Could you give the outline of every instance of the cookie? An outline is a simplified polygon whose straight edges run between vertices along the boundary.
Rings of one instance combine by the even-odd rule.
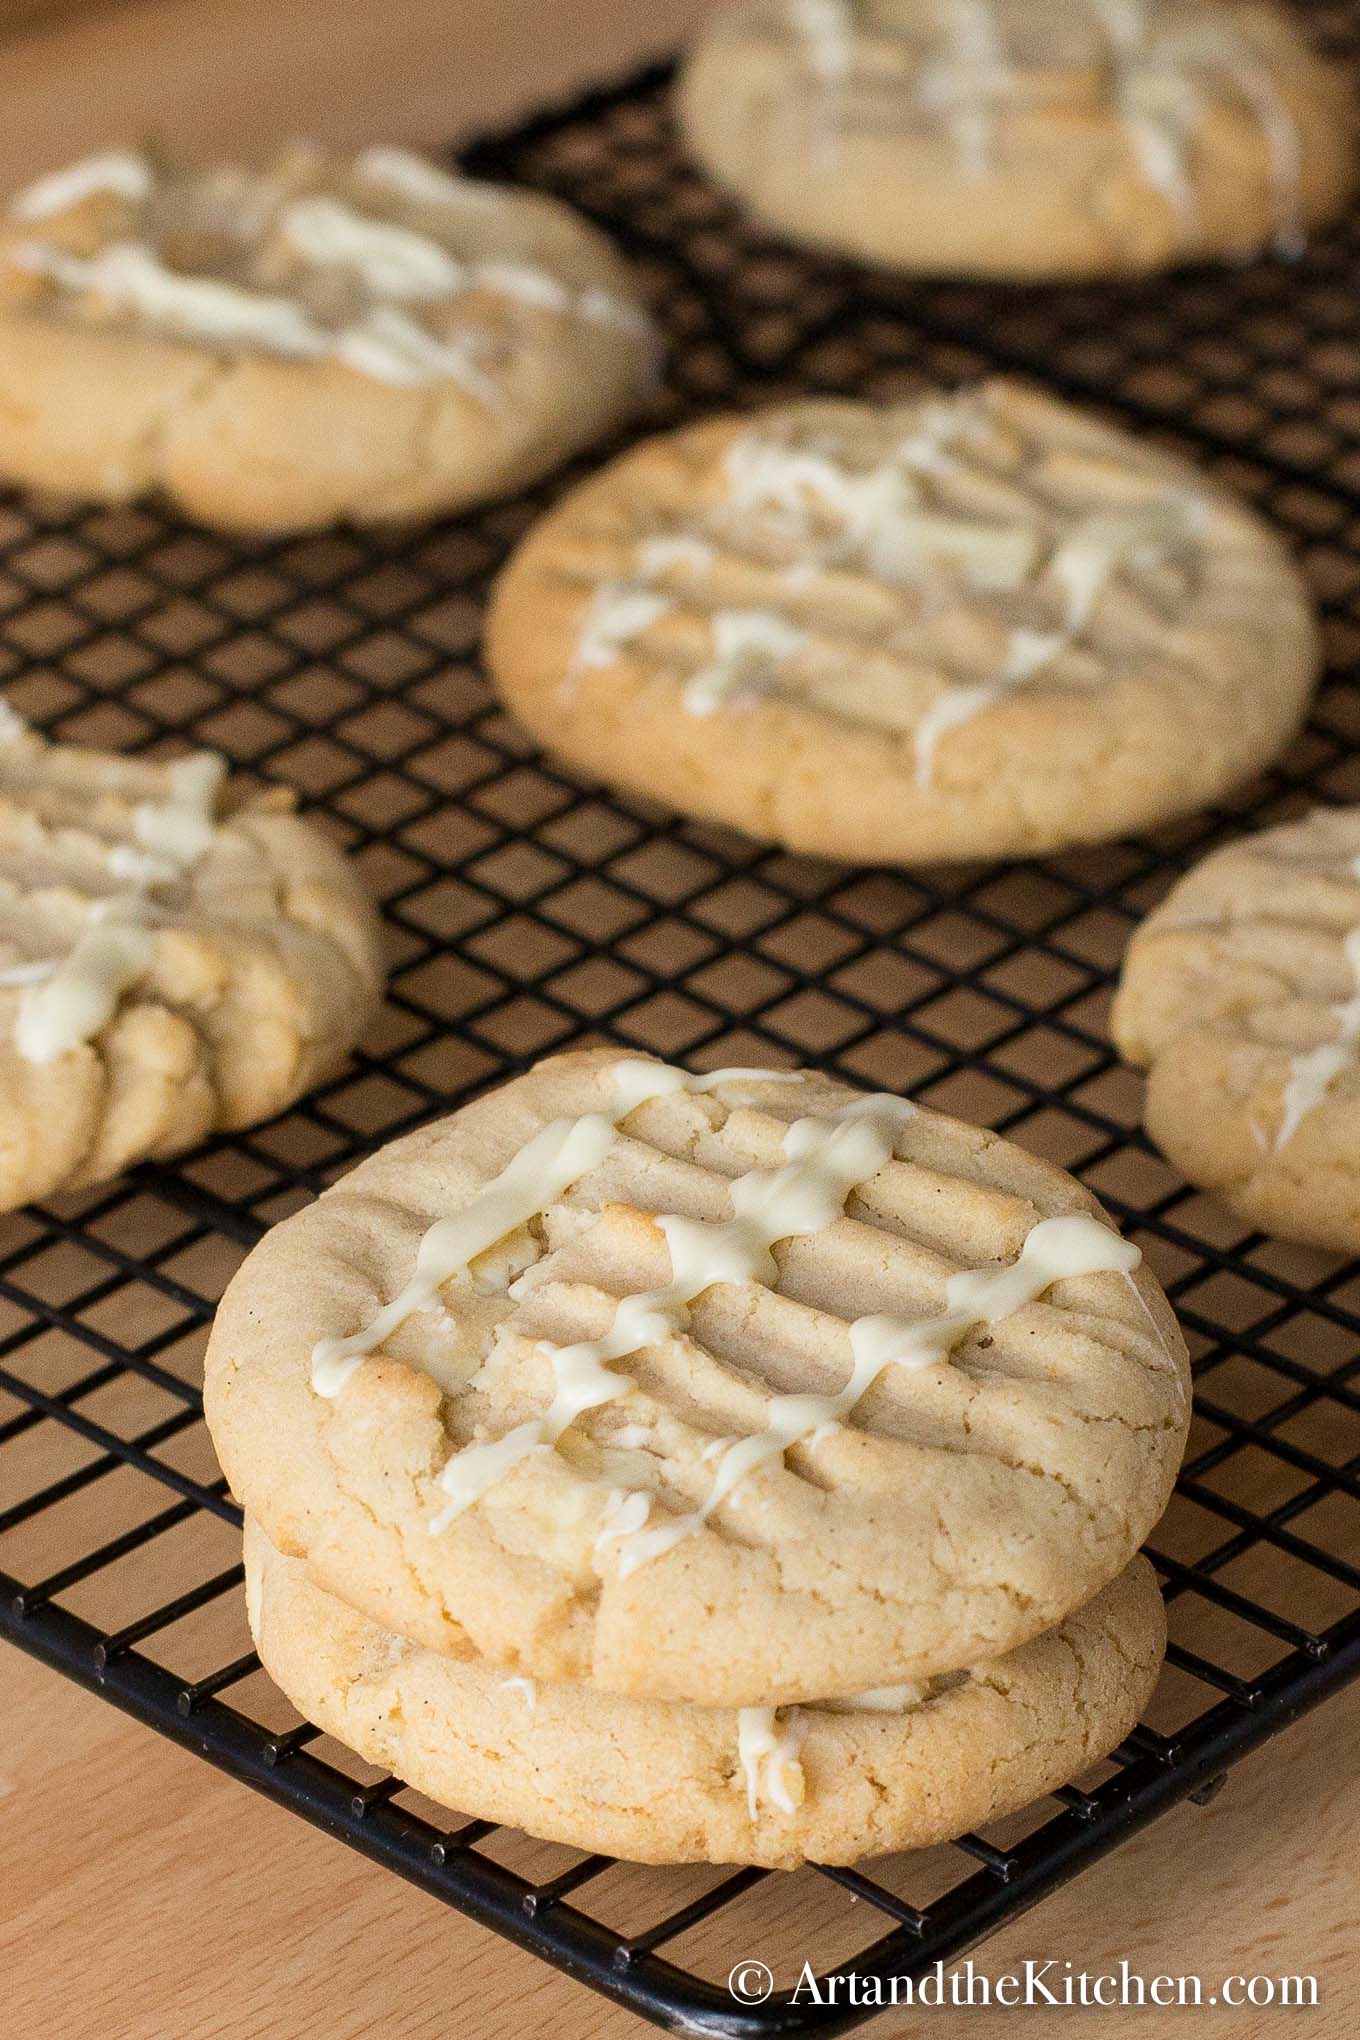
[[[1190,1181],[1216,1192],[1249,1223],[1273,1234],[1353,1255],[1360,1253],[1360,808],[1317,809],[1304,819],[1219,849],[1184,877],[1137,931],[1130,946],[1111,1020],[1120,1054],[1150,1071],[1144,1113],[1149,1134]]]
[[[1258,0],[739,0],[711,17],[690,54],[679,88],[680,119],[695,157],[759,217],[794,239],[903,270],[1023,280],[1117,277],[1266,250],[1297,255],[1309,229],[1339,213],[1356,181],[1356,103],[1347,74],[1312,50],[1286,8]]]
[[[417,518],[462,508],[528,484],[629,415],[649,389],[656,367],[656,339],[622,262],[596,230],[548,197],[456,177],[405,151],[374,147],[344,160],[297,148],[267,170],[171,168],[142,155],[110,152],[38,181],[14,200],[0,239],[0,471],[28,485],[110,502],[161,489],[202,522],[246,533]]]
[[[1281,542],[1250,512],[1180,459],[1007,380],[883,408],[846,400],[800,400],[750,416],[710,419],[639,446],[575,489],[531,531],[497,582],[486,639],[493,681],[523,723],[571,764],[616,784],[799,850],[865,863],[1024,855],[1109,838],[1195,808],[1251,775],[1280,750],[1300,722],[1318,666],[1318,636],[1305,592]]]
[[[1157,1284],[1074,1180],[985,1131],[814,1075],[735,1071],[702,1076],[600,1049],[562,1055],[376,1155],[260,1242],[223,1297],[206,1358],[206,1415],[229,1484],[278,1549],[305,1560],[312,1580],[392,1631],[441,1653],[622,1694],[731,1707],[780,1704],[938,1676],[1017,1647],[1088,1599],[1124,1567],[1166,1505],[1189,1412],[1185,1348]]]
[[[5,711],[0,728],[0,1209],[111,1177],[140,1159],[167,1157],[220,1129],[248,1127],[275,1114],[339,1065],[357,1040],[381,997],[383,975],[376,915],[343,856],[294,813],[283,789],[230,804],[221,759],[202,753],[167,764],[50,743]]]
[[[925,1686],[896,1685],[846,1701],[782,1710],[729,1710],[633,1700],[503,1674],[479,1662],[458,1662],[399,1639],[312,1584],[301,1561],[281,1556],[248,1519],[245,1540],[247,1606],[259,1656],[275,1681],[310,1721],[441,1804],[578,1848],[656,1864],[699,1861],[791,1868],[806,1860],[836,1863],[944,1841],[1018,1808],[1080,1773],[1128,1734],[1156,1681],[1164,1647],[1165,1615],[1151,1567],[1139,1557],[1088,1605],[1018,1651]]]

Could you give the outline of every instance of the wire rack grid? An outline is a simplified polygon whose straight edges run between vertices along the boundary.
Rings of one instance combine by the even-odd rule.
[[[1244,823],[1360,795],[1360,340],[1355,333],[1360,225],[1323,238],[1305,260],[1129,286],[1004,293],[955,285],[907,286],[775,246],[742,223],[677,154],[658,74],[478,147],[471,166],[559,193],[602,221],[636,259],[672,341],[663,419],[813,388],[887,396],[1001,367],[1027,371],[1187,450],[1245,492],[1293,535],[1326,621],[1330,669],[1305,736],[1241,801],[1150,838],[1026,865],[921,873],[849,870],[787,855],[578,782],[538,756],[494,704],[475,662],[484,591],[507,548],[563,483],[434,529],[229,546],[157,509],[89,511],[12,497],[0,501],[0,678],[13,705],[51,732],[121,748],[211,743],[252,773],[286,781],[354,856],[385,905],[395,964],[388,1008],[363,1054],[284,1119],[84,1196],[10,1217],[0,1234],[0,1633],[409,1879],[662,2025],[729,2035],[843,2030],[864,2012],[790,2001],[801,1960],[866,1978],[917,1975],[962,1951],[1178,1800],[1210,1793],[1230,1763],[1360,1671],[1360,1271],[1254,1235],[1172,1173],[1138,1132],[1138,1086],[1117,1066],[1103,1027],[1110,986],[1131,925],[1189,862]],[[554,1047],[600,1038],[697,1062],[808,1062],[994,1125],[1081,1174],[1141,1243],[1171,1292],[1195,1351],[1199,1388],[1190,1457],[1156,1546],[1173,1628],[1168,1670],[1144,1724],[1106,1766],[996,1829],[862,1871],[639,1871],[450,1818],[298,1722],[261,1674],[241,1621],[236,1524],[200,1420],[201,1354],[216,1295],[255,1238],[377,1144]],[[722,1985],[729,1962],[759,1947],[781,1984],[765,2005],[739,2008]],[[1345,10],[1318,10],[1321,31],[1345,55],[1356,40]]]

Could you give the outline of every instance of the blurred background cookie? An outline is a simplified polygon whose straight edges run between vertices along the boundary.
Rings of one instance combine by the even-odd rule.
[[[693,425],[633,450],[574,490],[532,530],[498,581],[486,631],[490,674],[509,706],[549,747],[588,773],[797,849],[867,864],[1021,855],[1116,837],[1202,805],[1248,777],[1283,748],[1303,715],[1320,658],[1310,602],[1283,545],[1253,513],[1186,463],[1046,396],[998,380],[947,396],[884,407],[817,398]]]
[[[621,260],[598,232],[551,198],[462,179],[409,152],[375,146],[343,160],[296,148],[266,170],[174,168],[143,154],[111,151],[41,179],[16,197],[0,239],[0,474],[36,487],[114,502],[160,488],[203,523],[248,532],[416,518],[467,506],[527,484],[628,416],[652,385],[658,344]]]
[[[353,1047],[381,997],[384,978],[376,914],[343,855],[294,813],[282,788],[223,810],[224,761],[206,752],[166,764],[47,742],[6,713],[0,728],[0,1209],[113,1176],[138,1160],[170,1156],[218,1129],[247,1127],[272,1116],[335,1068]]]
[[[1189,873],[1133,936],[1111,1020],[1116,1043],[1127,1060],[1150,1069],[1144,1118],[1153,1138],[1192,1181],[1215,1191],[1252,1225],[1349,1255],[1360,1253],[1360,808],[1316,809],[1308,818],[1220,849]]]
[[[1335,216],[1353,189],[1356,169],[1356,100],[1345,72],[1313,53],[1292,14],[1272,0],[736,0],[699,33],[682,77],[677,104],[690,147],[703,165],[761,218],[791,237],[901,269],[1021,279],[1107,277],[1276,249],[1297,254],[1308,229]]]

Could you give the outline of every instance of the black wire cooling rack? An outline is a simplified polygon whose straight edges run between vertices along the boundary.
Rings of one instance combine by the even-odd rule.
[[[475,149],[473,168],[555,191],[605,222],[640,265],[673,344],[663,419],[809,388],[886,396],[1002,366],[1032,373],[1188,450],[1292,533],[1327,622],[1330,670],[1305,737],[1241,802],[1153,838],[1037,863],[913,875],[832,867],[752,844],[577,782],[540,759],[493,703],[474,660],[486,583],[509,544],[559,488],[418,533],[229,546],[156,510],[78,511],[11,497],[0,502],[0,678],[17,709],[58,734],[134,750],[169,739],[219,746],[251,771],[288,781],[355,856],[385,903],[395,960],[391,999],[367,1052],[283,1120],[0,1228],[0,1630],[27,1650],[431,1892],[655,2021],[692,2034],[837,2031],[862,2013],[788,2001],[801,1959],[867,1976],[915,1975],[967,1948],[1179,1799],[1207,1795],[1230,1764],[1360,1670],[1360,1271],[1253,1235],[1175,1177],[1137,1131],[1138,1089],[1106,1045],[1105,1002],[1130,927],[1187,863],[1243,824],[1360,793],[1360,228],[1337,230],[1294,267],[1270,262],[1121,288],[1016,292],[902,284],[789,252],[746,229],[676,153],[658,75]],[[1190,1458],[1157,1544],[1174,1642],[1148,1721],[1099,1772],[987,1834],[857,1871],[642,1872],[446,1817],[291,1717],[245,1646],[235,1525],[199,1416],[201,1346],[221,1284],[263,1229],[381,1141],[551,1048],[597,1037],[704,1062],[806,1061],[988,1121],[1077,1171],[1136,1235],[1169,1288],[1195,1350],[1200,1388]],[[770,2001],[742,2010],[723,1987],[730,1961],[755,1951],[782,1966]],[[1332,9],[1320,26],[1349,55],[1349,14]]]

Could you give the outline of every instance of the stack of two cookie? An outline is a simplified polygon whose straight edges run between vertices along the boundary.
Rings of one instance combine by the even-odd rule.
[[[1164,1506],[1182,1449],[1188,1405],[1185,1350],[1160,1290],[1079,1185],[992,1135],[810,1074],[689,1073],[604,1051],[563,1056],[385,1150],[259,1245],[223,1300],[208,1360],[208,1419],[233,1488],[246,1507],[250,1621],[266,1668],[310,1719],[450,1807],[578,1846],[650,1861],[838,1862],[954,1836],[1076,1775],[1128,1733],[1155,1679],[1164,1647],[1161,1597],[1137,1548]]]

